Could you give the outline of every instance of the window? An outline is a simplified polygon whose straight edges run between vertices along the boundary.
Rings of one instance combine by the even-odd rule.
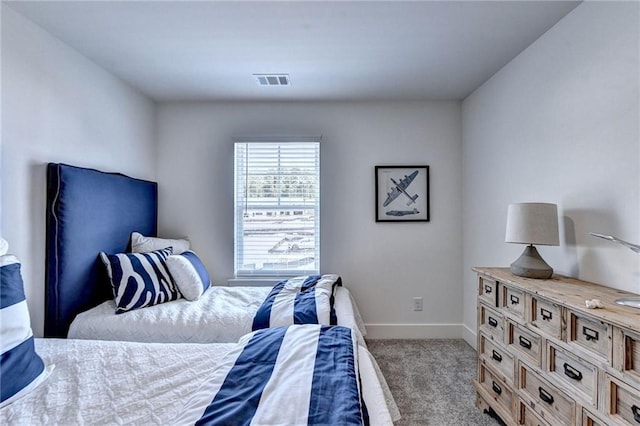
[[[319,207],[320,203],[319,180],[319,141],[266,141],[235,142],[235,277],[262,276],[275,276],[282,277],[319,273]]]

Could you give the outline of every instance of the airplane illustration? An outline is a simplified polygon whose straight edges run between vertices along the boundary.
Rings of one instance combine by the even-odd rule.
[[[407,193],[406,189],[412,182],[419,173],[418,169],[408,176],[406,175],[398,183],[394,178],[390,178],[392,182],[395,186],[388,194],[387,198],[383,204],[383,208],[387,206],[392,202],[402,193],[408,197],[410,201],[405,205],[409,206],[412,202],[413,204],[418,197],[418,193],[412,196]]]
[[[409,215],[418,214],[419,212],[417,208],[412,209],[414,210],[402,210],[404,211],[394,210],[386,212],[386,215],[395,216],[402,216]]]

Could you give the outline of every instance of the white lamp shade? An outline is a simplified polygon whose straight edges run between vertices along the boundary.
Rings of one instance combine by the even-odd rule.
[[[506,232],[505,242],[541,245],[551,245],[555,246],[559,245],[558,219],[557,208],[556,204],[544,203],[517,203],[508,205]]]

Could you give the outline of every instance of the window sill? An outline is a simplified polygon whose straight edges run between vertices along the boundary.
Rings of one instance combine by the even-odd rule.
[[[241,286],[264,287],[272,287],[284,279],[279,277],[235,277],[227,280],[227,285],[234,287]]]

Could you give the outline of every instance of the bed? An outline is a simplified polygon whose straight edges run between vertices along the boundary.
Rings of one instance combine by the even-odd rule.
[[[98,253],[120,253],[128,251],[131,233],[135,232],[154,237],[157,232],[157,184],[119,174],[109,173],[61,164],[49,163],[47,174],[47,223],[45,336],[89,339],[169,343],[230,343],[251,330],[254,316],[271,289],[255,287],[211,287],[195,302],[180,299],[115,315],[112,287],[98,258]],[[357,330],[360,343],[364,344],[365,329],[353,299],[346,288],[337,285],[332,296],[338,324]]]
[[[36,349],[47,365],[56,365],[45,381],[25,396],[0,409],[0,425],[89,424],[195,424],[193,416],[185,418],[187,404],[194,405],[191,400],[200,396],[207,398],[212,394],[207,390],[216,383],[211,380],[212,376],[223,374],[227,371],[227,365],[238,357],[239,344],[159,344],[61,339],[36,339]],[[358,360],[363,400],[372,425],[392,425],[392,417],[385,399],[385,391],[379,382],[369,355],[365,348],[358,347]],[[188,411],[198,414],[197,406]]]
[[[271,290],[271,287],[235,287],[213,286],[196,301],[192,302],[182,299],[168,303],[131,311],[124,315],[114,315],[115,305],[114,300],[108,300],[93,308],[78,314],[69,327],[68,338],[128,341],[140,342],[193,343],[222,343],[237,342],[242,335],[252,331],[252,321],[256,312]],[[337,287],[335,294],[335,308],[338,320],[337,324],[358,330],[360,342],[364,344],[365,327],[349,291],[344,287]]]

